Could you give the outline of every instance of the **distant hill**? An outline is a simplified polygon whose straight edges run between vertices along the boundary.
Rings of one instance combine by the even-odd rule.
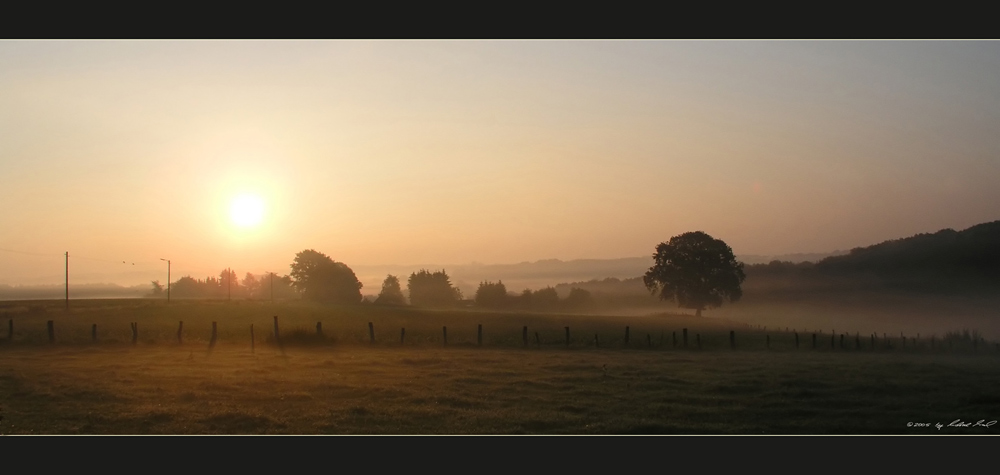
[[[962,231],[946,229],[933,233],[926,233],[853,249],[845,255],[827,257],[814,264],[807,263],[775,262],[748,266],[746,286],[751,289],[764,286],[774,289],[783,288],[787,290],[838,286],[858,290],[890,290],[937,293],[998,293],[1000,289],[1000,220],[976,225]]]
[[[867,247],[852,249],[847,255],[828,257],[818,262],[816,267],[826,273],[867,272],[888,276],[916,273],[922,274],[994,278],[1000,277],[1000,220],[973,226],[962,231],[944,229],[932,234],[927,233],[901,239],[887,241]]]

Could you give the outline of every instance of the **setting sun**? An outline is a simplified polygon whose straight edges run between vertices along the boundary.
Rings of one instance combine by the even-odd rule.
[[[233,199],[230,208],[230,217],[233,223],[240,227],[254,227],[260,224],[263,218],[264,212],[264,205],[263,201],[259,196],[248,194],[240,195]]]

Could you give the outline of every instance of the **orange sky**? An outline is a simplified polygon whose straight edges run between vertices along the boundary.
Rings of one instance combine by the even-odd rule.
[[[286,272],[296,252],[311,247],[349,265],[534,261],[540,259],[612,258],[650,255],[656,244],[682,232],[700,230],[727,241],[739,255],[834,251],[950,227],[957,229],[1000,218],[1000,141],[994,129],[1000,110],[1000,42],[406,41],[0,41],[0,284],[61,282],[63,252],[70,251],[74,270],[96,282],[140,283],[163,277],[162,257],[174,261],[173,277],[213,275],[230,266],[241,272]],[[229,216],[232,199],[246,193],[258,196],[266,207],[258,227],[238,227]]]

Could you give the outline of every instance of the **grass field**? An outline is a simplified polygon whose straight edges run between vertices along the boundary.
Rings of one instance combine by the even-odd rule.
[[[938,342],[932,350],[926,338],[905,348],[897,335],[890,350],[879,340],[874,350],[866,338],[859,350],[852,336],[841,349],[838,335],[831,349],[829,333],[817,335],[817,349],[811,347],[811,333],[801,333],[798,350],[792,333],[759,330],[714,319],[671,315],[616,317],[421,310],[407,308],[333,307],[294,302],[274,304],[249,302],[247,302],[77,301],[67,313],[60,302],[5,302],[0,312],[15,323],[13,339],[0,343],[0,434],[928,434],[994,435],[1000,428],[988,422],[1000,419],[1000,356],[994,343]],[[273,340],[273,315],[278,315],[282,346]],[[48,343],[46,321],[54,322],[56,342]],[[212,321],[218,326],[218,342],[209,349]],[[177,343],[177,322],[184,321],[183,342]],[[523,347],[522,326],[529,326],[529,346]],[[368,322],[374,323],[376,342],[369,343]],[[130,322],[136,322],[139,336],[133,346]],[[682,329],[689,328],[688,348],[683,348]],[[729,331],[736,331],[736,349],[730,348]],[[477,327],[483,325],[483,344],[479,347]],[[96,343],[90,334],[95,323],[99,326]],[[323,336],[316,335],[316,322],[322,322]],[[443,342],[443,326],[448,328],[448,346]],[[568,346],[565,339],[565,326],[572,329]],[[400,343],[400,329],[406,327],[405,341]],[[251,349],[250,324],[256,332]],[[623,340],[627,324],[631,341]]]

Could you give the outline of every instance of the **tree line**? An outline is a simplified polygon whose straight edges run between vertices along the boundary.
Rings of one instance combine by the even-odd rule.
[[[689,232],[657,245],[653,265],[642,279],[647,291],[663,300],[675,300],[681,307],[694,309],[699,317],[703,309],[721,306],[724,300],[736,301],[742,296],[741,284],[745,278],[742,263],[736,261],[731,248],[722,241],[701,232]],[[218,279],[211,277],[202,281],[186,276],[171,285],[171,291],[179,298],[242,298],[261,299],[271,296],[272,289],[277,288],[281,298],[296,297],[314,301],[339,304],[360,304],[366,301],[361,294],[362,284],[349,266],[313,249],[307,249],[296,254],[289,275],[278,278],[272,273],[261,278],[248,273],[241,284],[231,269],[222,270]],[[591,293],[581,288],[571,288],[567,297],[562,300],[554,287],[535,290],[526,289],[519,294],[508,292],[502,281],[480,283],[473,299],[466,299],[444,270],[432,271],[422,269],[407,278],[409,305],[425,307],[452,307],[462,305],[473,305],[484,308],[550,311],[579,309],[592,303]],[[407,305],[407,300],[402,291],[400,279],[390,274],[384,280],[379,294],[372,303],[378,305]],[[158,281],[153,281],[153,296],[162,296],[163,290]]]

